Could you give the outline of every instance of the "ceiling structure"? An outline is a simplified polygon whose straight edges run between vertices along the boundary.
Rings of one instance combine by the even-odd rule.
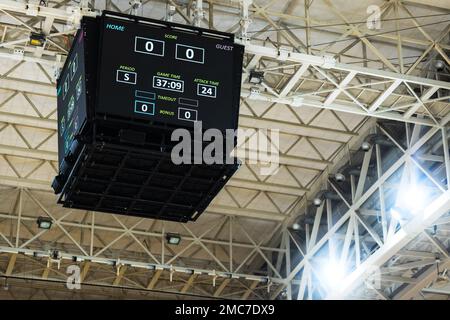
[[[139,9],[133,11],[127,1],[0,1],[0,275],[10,286],[0,297],[19,298],[50,296],[40,282],[48,283],[49,291],[88,298],[111,295],[115,287],[121,287],[121,297],[209,297],[241,299],[308,299],[337,297],[391,299],[446,297],[450,290],[442,271],[450,265],[448,247],[450,196],[447,190],[450,172],[447,127],[450,117],[450,83],[443,72],[434,70],[435,60],[450,65],[450,7],[446,1],[433,0],[423,1],[360,1],[356,3],[342,0],[143,1]],[[57,171],[57,126],[55,77],[69,49],[81,15],[96,15],[102,9],[124,12],[235,33],[246,46],[239,124],[242,129],[279,129],[279,169],[274,175],[261,175],[265,162],[245,162],[196,223],[181,224],[67,209],[57,206],[50,184]],[[389,209],[404,174],[410,166],[418,167],[433,195],[427,203],[427,218],[415,217],[402,225],[390,217]],[[330,291],[319,270],[322,259],[332,253],[350,265],[346,285]],[[346,164],[360,163],[358,174],[351,174],[350,200],[331,177]],[[83,290],[63,293],[69,265],[79,265]],[[383,134],[390,145],[387,151],[378,145],[365,154],[357,151],[367,134]],[[332,190],[338,197],[326,200],[311,212],[311,200],[322,189]],[[30,33],[39,30],[47,35],[45,47],[34,47],[29,44]],[[37,229],[37,216],[50,216],[54,222],[51,231]],[[381,13],[380,29],[368,29],[367,21],[375,11],[377,5]],[[166,232],[181,233],[182,241],[179,246],[168,246],[165,241]],[[264,71],[264,82],[256,86],[247,80],[251,70]],[[380,274],[378,287],[367,282],[368,272],[376,267]],[[301,221],[302,227],[299,231],[290,228],[295,221]],[[34,288],[32,292],[23,292],[26,286]],[[51,259],[56,249],[60,257]]]

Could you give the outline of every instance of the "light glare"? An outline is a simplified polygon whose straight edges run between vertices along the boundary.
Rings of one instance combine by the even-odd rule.
[[[414,214],[422,210],[425,206],[428,198],[428,194],[425,188],[419,185],[415,184],[409,184],[400,188],[398,193],[396,206],[402,209],[408,210],[409,212]]]
[[[398,209],[398,208],[395,207],[390,210],[391,215],[395,220],[400,221],[401,219],[401,214]]]
[[[340,262],[333,259],[325,263],[322,270],[321,274],[322,274],[324,280],[324,284],[328,287],[328,289],[333,291],[337,289],[342,285],[345,278],[347,274],[347,270],[344,264]]]

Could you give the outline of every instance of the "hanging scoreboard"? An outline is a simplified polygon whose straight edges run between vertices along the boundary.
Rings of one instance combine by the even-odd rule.
[[[58,119],[59,172],[52,184],[55,193],[60,195],[57,201],[65,207],[184,222],[197,219],[240,166],[235,157],[232,163],[193,163],[178,165],[171,161],[171,150],[176,142],[171,141],[171,134],[178,128],[192,129],[200,121],[202,129],[219,129],[224,136],[226,129],[237,130],[244,46],[234,43],[233,35],[199,28],[105,11],[101,16],[94,18],[84,17],[57,83]]]
[[[191,127],[195,121],[202,121],[203,129],[216,128],[221,130],[237,128],[242,62],[244,47],[234,43],[232,35],[173,24],[163,24],[158,21],[147,21],[147,23],[137,23],[133,20],[119,19],[106,15],[101,24],[101,47],[98,88],[97,113],[162,122],[184,127]]]

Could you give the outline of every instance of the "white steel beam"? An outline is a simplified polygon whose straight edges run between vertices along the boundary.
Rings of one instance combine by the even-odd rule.
[[[2,0],[0,3],[0,10],[4,10],[19,13],[30,16],[41,17],[45,18],[50,17],[54,19],[64,21],[68,23],[76,23],[79,18],[83,16],[95,16],[98,14],[96,12],[92,11],[88,8],[73,7],[68,7],[67,10],[57,9],[45,6],[38,5],[37,3],[28,3],[16,1],[6,0]]]
[[[417,280],[413,278],[409,278],[398,276],[383,275],[381,281],[386,281],[400,283],[414,284],[417,283]]]
[[[151,279],[148,285],[147,284],[147,289],[150,290],[154,289],[154,288],[160,277],[163,271],[163,269],[158,269],[160,270],[156,270]]]
[[[50,183],[46,181],[36,180],[27,178],[23,178],[8,176],[0,175],[0,185],[2,185],[14,187],[20,187],[33,189],[45,191],[53,191],[50,186]]]
[[[0,144],[0,154],[2,154],[20,157],[45,160],[54,161],[58,161],[57,153],[55,152],[43,150],[24,148],[22,147],[12,146]]]
[[[352,71],[346,75],[346,76],[339,84],[339,86],[333,92],[328,95],[324,102],[324,105],[329,105],[333,103],[335,99],[339,96],[339,94],[343,92],[344,88],[351,82],[356,75],[356,72]]]
[[[50,56],[40,57],[35,56],[27,52],[20,54],[14,53],[12,46],[8,49],[4,48],[0,48],[0,58],[9,59],[19,61],[23,61],[37,63],[44,65],[52,66],[57,67],[62,67],[64,63],[57,60],[61,58],[56,58],[60,55],[55,53]],[[36,53],[39,52],[35,49],[28,48],[26,49]]]
[[[315,127],[309,127],[305,125],[290,123],[284,123],[283,121],[280,132],[301,136],[311,137],[313,138],[332,139],[339,142],[346,142],[349,137],[356,136],[356,133],[349,131],[340,130]],[[57,130],[57,120],[42,118],[32,116],[9,113],[0,111],[0,122],[3,122],[54,130]],[[266,119],[254,118],[246,116],[241,116],[239,120],[239,125],[245,128],[257,128],[272,129],[274,125],[274,121]],[[315,162],[322,162],[319,160],[315,160]]]
[[[443,295],[450,296],[450,288],[447,286],[443,288],[436,288],[432,287],[423,289],[420,291],[423,293],[435,294],[439,295]]]
[[[232,280],[228,279],[224,279],[220,285],[216,290],[217,291],[215,291],[213,296],[215,297],[219,297],[222,293],[223,291],[230,282]]]
[[[247,53],[260,55],[282,61],[287,61],[301,63],[305,63],[327,69],[331,69],[349,72],[354,72],[358,74],[379,78],[389,79],[394,81],[397,80],[401,80],[405,82],[426,86],[435,86],[450,90],[450,82],[441,81],[402,74],[394,72],[368,68],[359,66],[336,62],[335,60],[328,57],[322,57],[311,55],[272,48],[251,44],[247,44],[245,49]]]
[[[183,287],[180,292],[182,293],[186,293],[193,284],[197,276],[197,274],[193,273],[189,278],[185,285]]]
[[[396,233],[378,250],[374,253],[349,275],[342,282],[342,286],[338,289],[327,296],[326,299],[342,299],[349,295],[363,280],[371,268],[382,265],[408,243],[422,232],[442,215],[450,211],[450,191],[447,191],[442,194],[423,210],[423,214],[417,216],[407,223]]]
[[[439,91],[439,87],[435,86],[437,87],[432,87],[427,90],[420,98],[419,96],[420,101],[416,103],[411,107],[408,110],[403,116],[405,119],[408,118],[409,118],[424,104],[423,101],[429,99],[438,89]]]
[[[446,259],[450,258],[448,250],[447,250],[442,242],[434,236],[427,230],[425,230],[424,233],[426,236],[430,241]]]
[[[309,65],[321,69],[330,69],[338,71],[343,71],[356,76],[360,75],[377,78],[392,80],[392,84],[371,106],[370,112],[354,104],[348,105],[340,105],[326,106],[332,99],[328,100],[325,105],[316,101],[309,101],[303,104],[310,106],[329,109],[369,116],[373,113],[397,86],[400,82],[410,83],[438,89],[450,89],[450,84],[447,82],[401,74],[382,70],[374,69],[343,63],[338,63],[335,59],[290,51],[283,49],[267,47],[246,42],[246,52],[257,57],[263,57],[275,59],[283,62],[286,61],[303,64],[283,89],[279,98],[284,99],[301,76],[306,71]],[[25,14],[37,16],[49,17],[57,20],[72,21],[75,14],[94,15],[97,13],[88,11],[66,10],[43,7],[38,7],[37,10],[25,4],[19,3],[15,1],[5,1],[0,5],[0,9],[9,10]],[[383,113],[377,113],[373,116],[389,119],[434,125],[430,122],[425,120],[409,119],[417,107],[413,107],[404,117],[397,113],[392,111]],[[298,99],[290,100],[290,99],[278,102],[289,104],[294,106],[299,104]],[[244,92],[244,97],[249,95]],[[333,93],[335,96],[339,90]]]
[[[285,285],[294,279],[299,272],[308,264],[309,259],[313,258],[316,253],[328,242],[332,239],[335,234],[364,203],[378,188],[382,185],[409,159],[410,155],[416,152],[440,130],[437,128],[432,128],[426,133],[413,145],[388,169],[379,177],[377,181],[370,186],[366,192],[349,207],[348,211],[329,227],[328,232],[324,235],[321,238],[298,263],[291,271],[285,279]],[[384,244],[381,248],[387,248],[397,241],[399,241],[394,239],[399,236],[400,232],[397,232],[396,236],[390,238],[390,245]],[[366,269],[377,264],[372,263],[367,267],[367,259],[361,266]],[[361,278],[364,274],[364,272],[358,274],[357,280],[361,280]],[[438,214],[442,215],[443,212],[436,212],[430,216],[434,219],[434,215]],[[397,251],[402,248],[400,245],[397,249]],[[275,292],[274,297],[279,293]],[[448,204],[450,207],[450,198]],[[407,237],[408,241],[412,239]],[[392,252],[389,251],[386,256]]]
[[[48,96],[56,97],[56,90],[55,86],[51,84],[47,84],[40,82],[34,82],[25,80],[17,79],[11,79],[2,77],[4,78],[0,78],[0,89],[5,89],[15,91],[19,91],[36,94]]]
[[[402,2],[406,4],[415,4],[421,6],[435,7],[441,9],[446,10],[450,10],[450,6],[448,1],[446,0],[403,0]]]
[[[354,104],[339,102],[336,101],[329,105],[325,105],[319,98],[308,98],[284,97],[286,98],[277,97],[264,93],[253,92],[247,89],[241,89],[241,96],[251,100],[263,101],[275,103],[279,103],[301,108],[302,105],[315,108],[331,110],[365,116],[370,116],[378,118],[413,123],[431,126],[437,125],[432,121],[428,119],[413,117],[406,119],[403,117],[401,113],[393,111],[389,111],[381,113],[369,113]]]
[[[376,99],[374,103],[373,102],[369,108],[369,112],[372,112],[378,109],[381,105],[393,92],[402,82],[402,80],[401,79],[397,79]]]
[[[287,194],[299,196],[304,194],[308,189],[300,187],[290,187],[283,185],[267,183],[268,182],[258,182],[246,180],[235,178],[228,181],[227,186],[237,187],[240,188],[258,190],[277,193]],[[1,146],[0,149],[1,151]]]
[[[280,93],[280,97],[284,97],[288,95],[291,91],[295,85],[307,70],[308,70],[309,66],[308,64],[302,64],[301,66],[294,74],[283,88],[281,92]]]
[[[250,286],[244,293],[241,298],[241,300],[245,300],[248,299],[248,298],[256,287],[258,286],[259,282],[259,281],[254,280]]]
[[[118,286],[123,278],[124,275],[127,269],[127,266],[125,265],[121,266],[120,266],[119,270],[115,279],[113,283],[113,286]]]
[[[75,256],[78,261],[90,261],[92,268],[92,264],[96,264],[112,266],[119,262],[123,265],[131,266],[135,268],[146,270],[172,270],[181,273],[190,273],[194,270],[196,274],[215,276],[222,278],[229,279],[231,274],[235,278],[240,278],[255,281],[259,283],[263,283],[267,282],[267,276],[260,276],[242,273],[225,272],[202,268],[189,267],[168,265],[164,264],[155,264],[124,259],[119,260],[111,258],[105,258],[93,256],[85,256],[78,254],[60,251],[61,260],[72,261]],[[20,253],[26,256],[46,258],[50,256],[51,252],[47,251],[33,250],[21,248],[0,247],[0,253],[8,253],[12,254],[16,253]],[[280,284],[284,280],[274,277],[269,279],[274,283]],[[151,283],[150,282],[148,286],[149,288]]]
[[[5,274],[7,276],[11,276],[12,273],[15,265],[16,263],[18,253],[13,253],[11,256],[6,269]]]
[[[220,205],[211,205],[204,211],[207,212],[224,215],[233,216],[237,216],[256,219],[272,221],[282,221],[289,217],[289,215],[278,213],[273,212],[228,206]],[[17,177],[0,175],[0,185],[15,187],[29,188],[30,189],[44,191],[53,192],[49,181],[38,180],[26,178],[21,178]]]
[[[436,268],[433,266],[429,266],[424,272],[419,275],[416,279],[417,283],[411,284],[399,289],[392,297],[392,299],[399,300],[409,300],[417,296],[421,290],[431,283],[437,276]],[[446,260],[440,264],[440,268],[450,268],[450,260]]]

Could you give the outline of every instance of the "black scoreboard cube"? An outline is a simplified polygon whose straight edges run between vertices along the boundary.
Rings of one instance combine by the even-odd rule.
[[[104,12],[100,18],[83,18],[70,52],[57,83],[58,111],[59,172],[52,185],[56,194],[60,194],[58,201],[65,207],[185,222],[197,219],[238,168],[239,160],[230,161],[225,151],[223,163],[208,164],[204,162],[175,165],[171,159],[171,150],[179,141],[170,141],[173,131],[180,128],[189,130],[193,137],[195,124],[201,123],[202,130],[218,129],[224,137],[227,129],[237,130],[238,120],[241,78],[244,47],[235,43],[233,35],[194,27],[109,12]],[[199,142],[203,148],[210,142]]]

